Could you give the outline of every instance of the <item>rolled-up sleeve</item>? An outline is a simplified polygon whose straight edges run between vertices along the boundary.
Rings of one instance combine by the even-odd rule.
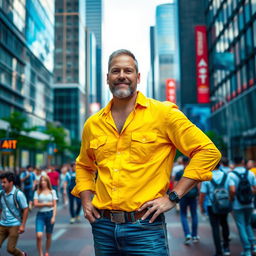
[[[80,192],[87,190],[95,191],[95,178],[97,167],[95,162],[95,158],[92,149],[90,149],[90,139],[89,128],[87,123],[85,123],[83,131],[82,140],[80,151],[80,153],[76,160],[76,185],[72,191],[73,192],[71,192],[74,196],[79,197]]]
[[[183,177],[185,177],[196,180],[201,181],[212,180],[212,171],[220,160],[221,154],[211,140],[197,127],[193,123],[189,121],[187,117],[174,105],[169,108],[166,120],[167,128],[168,135],[171,141],[176,148],[185,155],[191,158],[189,165],[185,169]]]

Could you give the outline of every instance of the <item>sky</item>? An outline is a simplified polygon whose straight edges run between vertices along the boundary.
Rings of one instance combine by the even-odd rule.
[[[156,6],[160,4],[173,2],[170,0],[103,0],[103,38],[102,42],[103,46],[103,75],[104,73],[103,81],[106,81],[107,63],[109,55],[114,51],[118,49],[124,48],[133,52],[138,61],[139,66],[139,70],[141,74],[141,82],[138,88],[145,93],[147,80],[150,64],[150,26],[155,26],[155,14]]]

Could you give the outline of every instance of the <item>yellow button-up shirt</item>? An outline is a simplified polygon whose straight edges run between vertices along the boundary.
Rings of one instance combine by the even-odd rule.
[[[77,184],[72,192],[74,196],[79,196],[79,193],[85,190],[90,190],[96,192],[92,202],[94,206],[100,209],[107,209],[129,211],[135,211],[145,202],[165,195],[168,188],[170,179],[170,173],[175,155],[176,148],[185,155],[190,157],[191,161],[184,171],[184,176],[198,181],[210,180],[212,176],[211,172],[218,162],[220,158],[220,153],[208,137],[198,128],[188,120],[175,104],[168,102],[161,102],[145,97],[142,93],[138,92],[135,107],[128,117],[120,134],[118,132],[111,114],[112,101],[104,108],[99,112],[88,119],[84,126],[80,153],[76,161]],[[96,181],[96,172],[98,173]]]

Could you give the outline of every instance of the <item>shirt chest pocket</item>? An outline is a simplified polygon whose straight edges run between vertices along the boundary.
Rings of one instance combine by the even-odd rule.
[[[157,139],[157,134],[152,132],[150,133],[138,133],[134,132],[136,133],[132,133],[131,139],[130,156],[130,162],[135,163],[144,163],[150,160],[155,149],[156,144],[155,143]]]
[[[96,139],[91,140],[90,143],[90,147],[93,151],[95,156],[96,162],[99,164],[103,162],[103,161],[107,161],[111,154],[114,149],[113,145],[110,143],[108,143],[108,137],[106,136],[101,136]]]

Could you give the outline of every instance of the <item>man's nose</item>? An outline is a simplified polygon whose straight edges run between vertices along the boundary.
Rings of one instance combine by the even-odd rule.
[[[125,74],[123,70],[120,70],[119,75],[119,80],[121,77],[121,79],[125,78]]]

